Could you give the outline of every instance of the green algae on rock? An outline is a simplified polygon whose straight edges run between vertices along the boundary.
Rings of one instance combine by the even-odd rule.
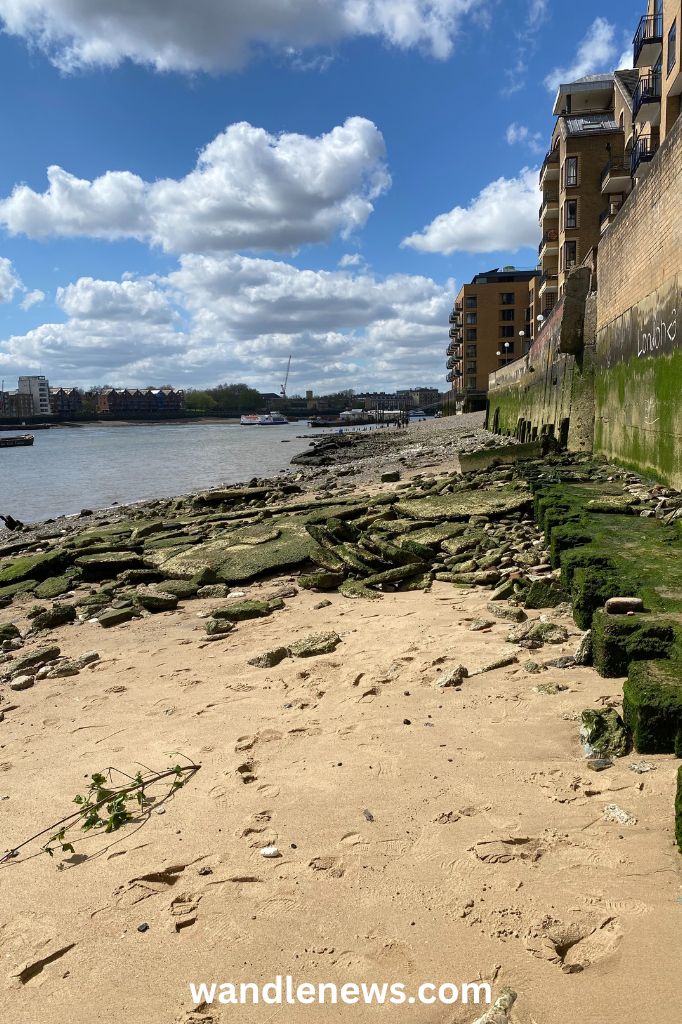
[[[289,650],[292,656],[297,657],[312,657],[332,653],[341,642],[341,638],[337,633],[330,631],[311,634],[299,641],[295,642],[289,646]]]
[[[673,753],[682,758],[682,661],[660,661],[636,662],[630,665],[628,677],[623,689],[623,706],[625,722],[632,733],[635,747],[638,753],[652,754],[659,753]]]
[[[631,745],[628,731],[624,722],[613,708],[603,710],[585,709],[581,717],[582,726],[580,732],[587,756],[592,757],[606,758],[615,756],[622,757],[628,753]]]
[[[285,603],[280,597],[264,601],[254,600],[247,600],[235,601],[229,605],[218,608],[212,610],[211,615],[216,619],[225,619],[236,622],[269,616],[274,611],[282,609]]]

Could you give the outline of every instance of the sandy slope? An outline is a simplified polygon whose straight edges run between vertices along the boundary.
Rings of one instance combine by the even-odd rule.
[[[301,592],[269,619],[245,622],[221,642],[206,645],[197,612],[222,602],[204,601],[107,631],[92,623],[68,627],[53,634],[69,656],[95,648],[103,660],[73,679],[45,680],[17,695],[0,726],[0,786],[3,850],[67,812],[86,775],[106,767],[166,766],[178,749],[203,764],[190,785],[138,827],[78,843],[76,858],[23,857],[0,868],[0,945],[3,1019],[18,1024],[64,1021],[75,1024],[168,1024],[172,1022],[398,1020],[408,1011],[398,1007],[223,1007],[192,1017],[188,981],[266,981],[280,972],[304,981],[464,981],[495,978],[520,992],[513,1019],[520,1024],[673,1023],[681,1018],[679,976],[673,964],[680,947],[681,861],[671,839],[675,759],[656,758],[657,771],[640,776],[627,769],[635,754],[600,775],[585,769],[575,718],[584,707],[621,693],[620,681],[600,679],[592,669],[553,670],[532,677],[518,665],[466,680],[460,690],[437,688],[439,673],[461,662],[472,669],[510,651],[505,622],[482,634],[468,631],[468,621],[484,610],[487,595],[436,584],[431,593],[391,594],[376,602],[348,601],[333,593],[330,607],[313,610],[323,595]],[[334,654],[262,670],[247,665],[248,658],[314,630],[335,628],[344,639]],[[468,1023],[482,1011],[410,1007],[410,1020]],[[639,819],[635,826],[608,824],[602,814],[614,802]],[[548,646],[532,655],[538,662],[575,650],[577,631],[567,618],[573,635],[565,646]],[[551,680],[569,685],[558,695],[535,693],[532,687]],[[288,579],[247,588],[248,596],[271,594]],[[284,856],[264,861],[258,850],[275,842]],[[565,973],[564,965],[584,965],[581,973]]]

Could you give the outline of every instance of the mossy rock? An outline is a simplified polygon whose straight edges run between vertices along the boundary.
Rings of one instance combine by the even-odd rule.
[[[400,583],[399,588],[400,592],[426,591],[431,588],[433,580],[433,575],[430,571],[414,577]]]
[[[385,562],[370,553],[364,549],[359,549],[355,546],[348,543],[344,543],[336,545],[334,552],[341,560],[347,568],[362,575],[371,574],[377,571],[382,571],[386,566]]]
[[[534,610],[546,608],[554,608],[568,600],[568,596],[561,585],[557,580],[542,581],[538,580],[531,583],[524,594],[524,603],[526,608]]]
[[[318,572],[316,573],[301,575],[298,580],[298,584],[304,589],[325,591],[334,590],[338,588],[345,580],[344,574],[328,572]]]
[[[297,657],[312,657],[332,653],[341,642],[341,637],[334,632],[323,632],[310,635],[301,640],[290,645],[289,650],[292,656]]]
[[[205,631],[210,636],[224,635],[230,633],[235,627],[234,622],[231,621],[225,618],[219,618],[209,617],[205,623]]]
[[[593,663],[601,675],[610,679],[627,675],[632,661],[650,661],[671,658],[677,643],[682,654],[682,626],[671,620],[649,615],[612,615],[598,609],[594,614],[592,621],[592,647]]]
[[[400,545],[394,544],[384,539],[379,534],[371,534],[367,542],[387,565],[399,566],[406,565],[432,560],[433,555],[429,548],[417,544],[420,550],[426,552],[426,558],[421,554],[416,554],[405,542]]]
[[[61,654],[60,648],[56,645],[51,645],[36,650],[17,658],[4,667],[9,670],[9,673],[12,677],[31,672],[48,663],[57,659]]]
[[[150,612],[157,613],[175,610],[178,604],[178,596],[162,590],[156,590],[151,587],[140,587],[136,590],[134,599],[141,607]]]
[[[195,598],[199,589],[199,585],[191,581],[177,580],[165,580],[162,585],[163,592],[173,595],[181,600]]]
[[[635,590],[634,586],[629,586],[623,582],[616,571],[607,567],[601,568],[592,565],[575,569],[573,576],[571,588],[571,596],[574,619],[579,628],[585,630],[591,628],[594,614],[600,608],[613,596],[635,596],[630,591]]]
[[[125,551],[116,551],[107,553],[79,556],[76,560],[76,564],[82,571],[84,578],[89,580],[112,579],[124,570],[129,569],[144,568],[144,563],[141,556],[135,552]]]
[[[241,583],[269,573],[277,573],[302,565],[311,560],[320,549],[305,529],[305,525],[294,518],[283,517],[276,521],[271,519],[267,524],[246,527],[229,533],[225,538],[197,544],[185,549],[179,548],[146,552],[145,563],[160,570],[166,578],[196,580],[197,574],[207,571],[214,576],[204,583]],[[271,535],[274,523],[281,531],[277,539],[254,543],[265,534]]]
[[[500,488],[493,490],[481,490],[398,501],[395,506],[399,515],[417,519],[467,519],[473,515],[501,516],[532,507],[532,499],[529,491],[510,488]]]
[[[36,597],[47,600],[54,599],[71,590],[77,582],[77,575],[61,575],[63,576],[50,577],[39,584],[35,589],[35,593]]]
[[[248,664],[258,668],[271,668],[276,666],[291,655],[288,648],[284,647],[280,647],[263,653],[249,660]]]
[[[467,528],[467,523],[441,523],[423,526],[410,532],[409,535],[410,539],[418,543],[433,547],[437,547],[444,541],[462,535]]]
[[[605,710],[586,709],[581,715],[581,738],[585,746],[587,755],[591,757],[607,758],[612,756],[622,757],[628,754],[631,747],[630,738],[626,725],[614,709],[610,708]]]
[[[677,786],[675,802],[675,836],[680,853],[682,853],[682,766],[679,767],[677,775]]]
[[[100,625],[104,628],[108,628],[125,623],[135,617],[135,613],[132,607],[124,608],[109,608],[103,611],[96,616]]]
[[[215,619],[226,619],[233,622],[243,621],[256,618],[267,617],[274,611],[284,607],[284,602],[280,599],[276,598],[267,601],[250,600],[235,601],[230,605],[215,609],[211,613]]]
[[[632,733],[635,747],[638,753],[652,754],[661,753],[673,753],[682,758],[682,661],[651,661],[632,663],[623,691],[624,695],[623,706],[625,722]]]
[[[25,555],[7,562],[0,563],[0,588],[9,587],[28,580],[40,581],[52,576],[67,565],[67,556],[65,551],[61,549],[54,549],[41,554]]]
[[[369,588],[364,583],[357,580],[346,580],[339,586],[339,593],[344,597],[350,599],[358,599],[381,600],[381,594]]]
[[[392,569],[369,576],[364,580],[365,585],[369,587],[387,584],[395,584],[400,583],[412,577],[419,576],[423,576],[427,567],[422,563],[414,562],[406,565],[398,566]]]
[[[4,623],[0,625],[0,643],[6,641],[18,638],[21,635],[19,629],[12,623]]]
[[[44,630],[50,630],[75,621],[76,619],[76,606],[72,604],[56,604],[50,608],[40,612],[32,620],[32,630],[36,632]]]
[[[34,591],[38,585],[38,581],[32,579],[1,587],[0,588],[0,602],[10,601],[16,596],[23,593],[29,593]]]

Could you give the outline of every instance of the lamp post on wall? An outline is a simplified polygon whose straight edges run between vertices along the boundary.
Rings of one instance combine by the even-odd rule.
[[[504,345],[504,366],[506,367],[508,363],[508,358],[509,354],[510,342],[505,340]]]

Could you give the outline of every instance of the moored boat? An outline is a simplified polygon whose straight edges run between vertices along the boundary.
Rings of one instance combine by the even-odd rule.
[[[255,426],[263,426],[286,425],[289,421],[281,414],[276,412],[265,414],[256,414],[242,415],[240,418],[240,425]]]
[[[34,441],[34,436],[31,434],[25,434],[11,437],[0,437],[0,448],[10,447],[29,446],[33,445]]]

